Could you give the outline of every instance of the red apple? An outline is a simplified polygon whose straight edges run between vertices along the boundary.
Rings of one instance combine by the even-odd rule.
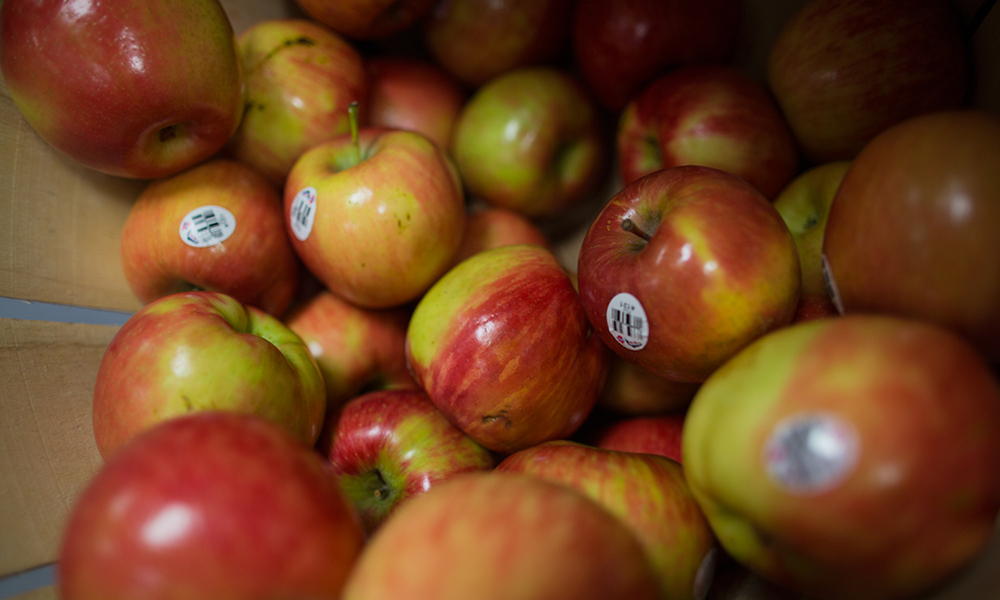
[[[785,25],[771,47],[767,67],[767,81],[790,126],[792,133],[806,157],[817,163],[854,158],[866,143],[886,128],[919,114],[955,107],[965,98],[970,76],[969,59],[958,14],[947,0],[817,0],[805,4]]]
[[[948,111],[914,118],[887,130],[867,145],[848,170],[838,190],[830,210],[823,245],[833,297],[843,311],[888,313],[930,321],[948,327],[972,341],[991,361],[1000,358],[1000,234],[1000,143],[1000,119],[992,113],[969,111]]]
[[[427,13],[434,0],[295,0],[296,4],[313,19],[349,37],[363,39],[380,39],[402,31],[415,23]]]
[[[427,48],[436,61],[463,83],[471,87],[477,87],[505,72],[524,67],[553,63],[569,50],[570,17],[575,0],[436,0],[423,25],[423,39]]]
[[[639,539],[658,577],[664,599],[705,598],[712,575],[716,553],[713,535],[704,516],[687,486],[680,463],[662,456],[600,449],[568,441],[553,441],[519,451],[503,459],[496,467],[496,472],[525,474],[568,486],[588,496],[622,520]]]
[[[474,211],[468,215],[462,243],[454,259],[456,264],[477,253],[490,249],[509,245],[526,244],[539,245],[553,252],[554,248],[551,242],[539,227],[531,220],[514,211],[500,208],[485,207]]]
[[[702,381],[735,353],[759,336],[790,323],[800,295],[800,269],[794,240],[777,211],[757,189],[736,176],[709,167],[681,166],[654,172],[625,187],[609,201],[587,231],[581,247],[578,270],[580,295],[588,318],[598,335],[616,354],[661,377],[688,382]]]
[[[404,506],[376,532],[363,551],[345,587],[342,600],[392,600],[402,598],[446,600],[499,600],[513,598],[559,600],[660,599],[657,581],[637,539],[620,520],[592,500],[570,488],[523,475],[492,473],[463,475],[442,484]]]
[[[475,440],[493,451],[508,453],[549,440],[563,438],[575,432],[592,409],[605,378],[608,354],[601,340],[591,332],[578,295],[569,278],[553,254],[540,246],[517,245],[496,248],[475,254],[445,274],[417,303],[407,331],[407,358],[417,381],[444,415]]]
[[[365,128],[354,142],[349,134],[311,148],[299,158],[289,174],[284,193],[286,223],[293,247],[310,271],[334,293],[352,303],[367,308],[385,308],[402,305],[418,298],[449,268],[462,239],[466,213],[462,183],[447,153],[421,134],[409,131]]]
[[[128,0],[116,2],[53,0],[8,0],[0,8],[0,67],[11,98],[32,128],[51,145],[86,167],[114,175],[137,178],[167,177],[211,157],[222,147],[238,126],[243,110],[243,81],[231,24],[218,0],[196,0],[180,3],[157,0]]]
[[[435,64],[423,59],[394,56],[374,56],[366,62],[369,93],[367,112],[370,125],[374,127],[405,129],[422,133],[444,150],[448,149],[454,124],[466,99],[465,92],[451,76]]]
[[[350,132],[348,105],[366,100],[368,89],[363,58],[353,46],[339,35],[317,23],[302,18],[258,21],[238,37],[246,83],[246,108],[241,125],[227,145],[230,154],[255,168],[277,186],[282,187],[293,164],[302,153],[320,143]]]
[[[600,432],[594,445],[602,449],[626,452],[645,453],[661,455],[682,463],[682,432],[686,413],[673,413],[667,414],[629,417],[612,423]]]
[[[573,17],[572,32],[573,55],[579,69],[590,88],[604,107],[618,113],[650,83],[658,76],[672,68],[695,63],[719,63],[727,61],[733,53],[742,27],[743,12],[741,0],[702,0],[695,2],[684,0],[578,0]]]
[[[272,423],[254,416],[219,412],[203,412],[167,421],[137,437],[99,471],[75,502],[63,533],[58,572],[59,597],[65,600],[129,600],[137,598],[183,598],[187,600],[241,600],[249,598],[337,598],[363,546],[363,534],[353,510],[321,457]]]
[[[175,175],[149,183],[132,206],[121,233],[120,254],[125,277],[137,299],[146,304],[169,294],[196,289],[218,291],[280,317],[291,304],[299,279],[299,263],[286,234],[280,195],[272,185],[254,170],[240,162],[216,158]]]
[[[687,407],[701,383],[676,381],[653,373],[628,360],[615,354],[611,361],[607,380],[598,399],[598,403],[620,415],[645,415],[683,409]]]
[[[825,293],[802,294],[799,301],[792,323],[796,323],[832,317],[841,316],[830,296]]]
[[[688,483],[723,546],[734,558],[769,580],[816,598],[886,599],[909,598],[944,581],[968,563],[994,534],[1000,503],[1000,387],[994,373],[971,345],[945,329],[919,321],[871,315],[847,316],[794,325],[766,335],[743,350],[705,382],[688,410],[683,433],[684,468]]]
[[[322,290],[295,307],[284,320],[285,324],[303,340],[321,371],[326,391],[327,413],[331,412],[361,393],[381,389],[418,388],[406,365],[405,336],[411,312],[403,307],[377,310],[358,307],[338,297],[327,290]]]
[[[618,126],[617,144],[622,182],[627,184],[655,170],[689,164],[714,167],[739,176],[753,185],[767,198],[773,199],[796,174],[798,161],[798,152],[784,119],[764,87],[734,68],[721,65],[698,65],[678,68],[657,78],[625,107]]]
[[[444,482],[462,474],[492,470],[495,464],[492,454],[449,422],[423,391],[398,389],[366,393],[349,401],[339,410],[328,414],[326,426],[317,446],[319,451],[328,458],[340,484],[351,500],[366,531],[370,534],[403,505]]]
[[[192,412],[222,410],[259,415],[279,424],[306,445],[314,445],[320,433],[326,409],[322,375],[301,339],[274,317],[223,294],[208,292],[190,292],[170,295],[150,303],[131,316],[116,333],[101,359],[93,394],[93,426],[98,450],[106,460],[129,440],[158,423]]]

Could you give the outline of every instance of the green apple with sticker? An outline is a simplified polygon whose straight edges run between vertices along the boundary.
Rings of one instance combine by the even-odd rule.
[[[685,475],[690,486],[726,553],[765,578],[814,598],[880,599],[910,597],[941,583],[971,561],[993,535],[1000,504],[1000,386],[985,360],[968,342],[948,330],[926,322],[876,315],[852,315],[797,324],[761,337],[722,366],[701,387],[688,410],[682,436]]]

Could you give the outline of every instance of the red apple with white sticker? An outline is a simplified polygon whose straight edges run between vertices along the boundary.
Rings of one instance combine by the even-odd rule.
[[[214,411],[181,416],[150,429],[125,447],[94,476],[72,506],[61,540],[58,581],[59,597],[68,600],[122,600],[138,598],[184,598],[188,600],[218,600],[226,598],[337,598],[362,549],[365,537],[351,506],[321,457],[275,424],[259,417]]]
[[[617,355],[657,375],[678,381],[701,382],[746,344],[773,330],[790,324],[800,295],[800,269],[794,240],[777,211],[757,189],[736,176],[709,167],[681,166],[654,172],[625,187],[608,202],[588,230],[581,247],[578,270],[580,296],[588,318],[596,333]]]
[[[298,283],[300,265],[286,234],[280,195],[269,182],[246,164],[218,157],[178,174],[152,182],[146,187],[132,206],[121,233],[120,255],[125,278],[136,297],[145,304],[170,294],[198,289],[222,292],[241,302],[255,306],[279,318],[291,304]]]
[[[612,422],[598,433],[594,445],[602,449],[628,452],[658,454],[682,463],[682,437],[685,413],[677,413],[630,417]]]
[[[350,499],[366,531],[370,535],[403,505],[448,480],[466,473],[491,471],[495,463],[493,455],[448,421],[422,390],[394,389],[366,393],[352,399],[336,411],[330,412],[317,448],[329,461],[340,484]]]
[[[689,164],[714,167],[739,176],[753,185],[767,198],[774,199],[797,172],[798,151],[783,117],[763,86],[733,67],[721,65],[697,65],[674,69],[659,77],[627,104],[620,118],[616,139],[622,183],[627,184],[655,170]]]
[[[296,4],[312,19],[348,37],[360,39],[382,39],[402,31],[419,21],[430,10],[433,0],[335,0],[295,0]]]

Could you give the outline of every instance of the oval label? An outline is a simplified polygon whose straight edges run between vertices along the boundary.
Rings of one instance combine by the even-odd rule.
[[[296,238],[301,241],[305,241],[310,235],[313,225],[315,216],[317,199],[317,190],[313,187],[306,187],[299,191],[292,201],[289,216],[291,229]]]
[[[841,484],[855,469],[860,451],[860,441],[853,424],[835,415],[826,413],[804,413],[787,418],[776,424],[763,449],[763,457],[768,475],[778,485],[788,491],[797,494],[816,494],[831,490]]]
[[[649,325],[646,313],[642,305],[635,296],[628,293],[619,293],[609,302],[606,313],[607,322],[609,333],[624,347],[630,350],[638,351],[645,347],[649,338]]]
[[[229,238],[235,230],[236,222],[234,215],[226,208],[214,205],[206,205],[191,211],[182,220],[179,229],[179,233],[183,242],[190,246],[200,248],[213,246],[222,242]]]

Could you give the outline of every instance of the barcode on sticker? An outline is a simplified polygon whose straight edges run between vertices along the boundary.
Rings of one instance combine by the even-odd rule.
[[[293,233],[298,240],[305,241],[310,235],[314,222],[316,210],[317,190],[312,187],[306,187],[299,191],[292,201],[289,216],[289,222]]]
[[[636,297],[628,293],[618,293],[608,305],[606,314],[608,329],[612,337],[625,348],[632,350],[639,350],[646,346],[649,336],[649,324],[643,307]]]
[[[640,336],[646,321],[643,318],[630,313],[625,312],[619,309],[612,309],[613,314],[611,323],[612,331],[629,337]]]
[[[212,246],[222,242],[229,238],[235,230],[235,217],[230,211],[220,206],[208,205],[198,208],[188,213],[181,222],[179,229],[179,233],[183,241],[190,246],[202,248]]]

